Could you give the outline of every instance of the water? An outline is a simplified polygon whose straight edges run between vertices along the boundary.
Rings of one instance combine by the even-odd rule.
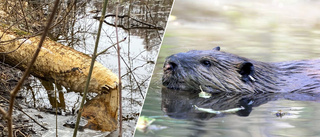
[[[169,22],[160,51],[155,69],[141,115],[156,119],[152,124],[151,128],[144,133],[136,130],[135,135],[140,137],[155,136],[167,137],[172,136],[201,136],[205,137],[214,136],[249,136],[258,137],[281,136],[289,137],[294,136],[320,136],[319,125],[319,97],[315,97],[306,95],[280,95],[262,96],[259,100],[257,95],[252,97],[243,99],[251,99],[255,100],[252,109],[244,113],[217,115],[197,112],[191,107],[194,105],[201,105],[206,108],[220,109],[224,110],[237,107],[237,103],[244,97],[235,96],[233,100],[226,97],[205,99],[179,93],[173,91],[162,89],[161,81],[162,73],[162,68],[165,58],[169,55],[190,50],[208,50],[220,45],[222,51],[233,53],[245,57],[256,60],[268,62],[273,62],[319,58],[320,49],[319,46],[320,40],[319,13],[320,15],[319,1],[271,1],[263,0],[255,1],[211,0],[192,1],[190,0],[176,0],[173,9],[172,14],[173,20]],[[277,113],[282,113],[286,115],[281,117],[277,117]],[[154,126],[163,127],[167,127],[165,129],[153,128]]]

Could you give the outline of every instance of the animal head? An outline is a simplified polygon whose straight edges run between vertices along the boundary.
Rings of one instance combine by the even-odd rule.
[[[249,92],[253,91],[252,85],[256,80],[255,65],[256,61],[251,60],[232,54],[220,51],[220,47],[217,47],[211,50],[192,50],[184,53],[180,53],[172,55],[166,58],[163,68],[164,73],[162,80],[163,85],[169,88],[174,89],[181,90],[200,91],[200,86],[204,91],[212,93],[219,92],[242,92],[244,91]]]

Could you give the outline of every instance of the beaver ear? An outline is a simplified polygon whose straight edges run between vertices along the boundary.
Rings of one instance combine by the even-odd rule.
[[[218,46],[212,49],[213,50],[220,51],[220,47]]]
[[[254,70],[254,66],[251,62],[245,61],[246,62],[241,63],[239,67],[239,71],[238,71],[241,76],[241,78],[244,82],[248,82],[249,80],[254,81],[256,80],[253,78]]]

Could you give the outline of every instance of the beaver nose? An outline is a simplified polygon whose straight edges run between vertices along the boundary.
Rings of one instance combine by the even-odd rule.
[[[176,69],[177,65],[176,63],[172,62],[169,62],[165,63],[165,64],[163,68],[164,71],[174,71]]]

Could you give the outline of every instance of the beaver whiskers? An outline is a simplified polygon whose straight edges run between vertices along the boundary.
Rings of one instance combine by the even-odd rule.
[[[226,92],[254,93],[279,92],[312,92],[304,90],[314,90],[320,87],[320,65],[320,60],[296,61],[276,63],[268,63],[256,61],[221,51],[219,47],[212,50],[206,50],[202,51],[198,50],[194,50],[184,53],[180,53],[167,57],[163,67],[164,73],[162,79],[163,85],[171,89],[193,91],[200,92],[199,85],[205,92],[214,93]]]

